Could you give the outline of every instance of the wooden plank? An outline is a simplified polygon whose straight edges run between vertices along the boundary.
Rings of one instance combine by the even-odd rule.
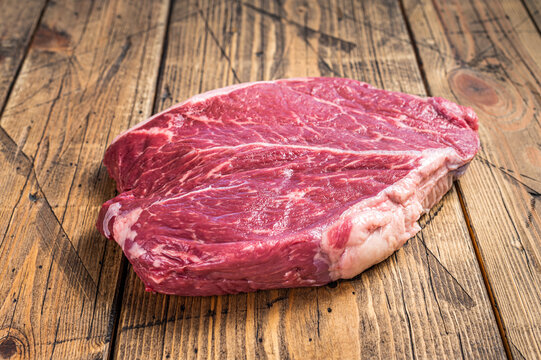
[[[534,21],[536,25],[538,31],[540,31],[541,27],[541,2],[540,2],[536,0],[524,0],[524,5],[526,6],[527,10]]]
[[[406,0],[405,7],[417,43],[431,93],[453,99],[460,103],[474,107],[480,118],[481,150],[464,179],[460,181],[465,209],[471,220],[472,230],[494,294],[496,310],[501,316],[514,358],[539,358],[541,354],[541,264],[541,147],[541,39],[520,1],[428,1]]]
[[[145,293],[143,285],[130,268],[125,289],[115,351],[118,358],[282,358],[319,359],[338,358],[457,358],[465,354],[473,358],[502,358],[504,351],[456,194],[454,189],[422,222],[427,228],[388,260],[351,281],[342,281],[325,287],[267,291],[229,296],[203,297],[174,297]],[[324,5],[313,2],[302,4],[294,1],[276,2],[209,1],[199,5],[194,1],[181,1],[174,4],[157,111],[200,92],[242,81],[316,75],[339,75],[365,80],[382,87],[424,95],[424,89],[411,44],[397,2],[361,2],[339,1]]]
[[[0,33],[0,109],[3,109],[7,95],[22,61],[29,42],[41,15],[43,9],[47,0],[26,0],[20,1],[0,0]]]
[[[121,253],[115,244],[104,240],[93,226],[101,203],[114,195],[114,187],[100,163],[107,144],[116,133],[150,114],[157,81],[168,9],[168,1],[151,1],[131,2],[122,0],[85,2],[58,0],[48,4],[0,121],[1,168],[0,181],[2,189],[11,189],[0,194],[0,228],[2,236],[0,246],[0,358],[8,358],[17,354],[31,358],[103,358],[108,356],[116,312],[115,304],[120,278]]]

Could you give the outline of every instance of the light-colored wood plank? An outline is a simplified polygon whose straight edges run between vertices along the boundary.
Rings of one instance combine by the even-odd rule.
[[[472,228],[495,298],[514,357],[534,359],[541,357],[541,201],[540,197],[541,189],[541,38],[520,1],[475,1],[471,2],[451,1],[428,1],[406,0],[405,7],[420,53],[432,95],[444,96],[475,108],[480,118],[481,151],[470,167],[469,174],[460,181],[466,211],[471,219]]]
[[[454,190],[421,222],[426,226],[422,233],[389,259],[353,280],[318,288],[278,290],[228,296],[185,298],[145,293],[143,285],[130,268],[125,290],[115,351],[118,358],[229,358],[318,359],[387,358],[458,358],[463,355],[473,358],[503,358],[505,354],[456,194]],[[423,95],[425,91],[398,2],[365,1],[361,2],[339,1],[321,4],[315,2],[213,1],[202,3],[180,1],[174,5],[157,111],[200,92],[242,81],[316,75],[338,75],[365,80],[381,87]]]
[[[26,0],[20,1],[0,0],[0,102],[0,110],[3,108],[7,95],[22,61],[29,42],[41,15],[47,0]]]
[[[0,122],[1,163],[0,176],[1,189],[11,189],[0,194],[1,206],[0,228],[2,236],[0,248],[0,358],[21,354],[26,358],[44,359],[103,358],[109,354],[115,316],[115,304],[120,278],[121,252],[115,244],[104,240],[95,229],[94,222],[102,202],[114,195],[114,187],[101,164],[103,154],[113,135],[150,114],[156,86],[168,8],[167,1],[130,2],[121,0],[85,2],[58,0],[48,4],[13,89]]]
[[[537,27],[538,32],[541,28],[541,3],[537,0],[524,0],[524,3],[530,15],[535,22]]]

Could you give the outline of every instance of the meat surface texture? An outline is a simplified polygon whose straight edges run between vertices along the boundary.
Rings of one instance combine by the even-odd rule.
[[[340,278],[351,278],[391,255],[420,230],[416,221],[449,191],[454,179],[463,173],[478,149],[477,118],[473,110],[440,98],[425,98],[377,89],[365,83],[342,78],[300,78],[235,85],[201,94],[152,117],[117,137],[106,151],[104,163],[117,184],[119,195],[103,204],[97,224],[102,234],[118,243],[149,291],[181,295],[212,295],[254,291],[260,289],[322,285]]]

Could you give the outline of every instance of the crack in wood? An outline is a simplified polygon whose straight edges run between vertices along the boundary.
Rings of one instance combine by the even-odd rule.
[[[33,224],[37,229],[41,239],[40,244],[44,246],[50,253],[54,253],[58,250],[61,251],[61,256],[56,258],[59,267],[64,271],[66,278],[81,288],[86,296],[91,297],[97,293],[98,289],[96,284],[82,260],[71,240],[67,235],[64,229],[45,196],[38,182],[36,174],[33,165],[33,161],[19,148],[15,142],[4,129],[0,127],[0,148],[3,155],[7,160],[5,164],[14,168],[18,167],[22,169],[26,169],[27,175],[26,181],[34,184],[38,191],[32,195],[29,199],[37,209],[36,217]],[[2,241],[1,246],[11,225],[11,220],[7,227]],[[17,202],[13,210],[13,214],[17,206],[21,203]]]
[[[524,187],[524,188],[528,194],[535,198],[541,197],[541,193],[531,187],[520,180],[514,175],[511,175],[515,172],[502,166],[499,166],[491,162],[487,159],[478,154],[474,159],[484,164],[500,171],[506,178],[510,180],[517,185]],[[531,180],[537,182],[541,182],[534,178],[528,176],[524,174],[518,174]]]
[[[242,6],[246,7],[262,15],[266,16],[275,21],[280,22],[284,22],[288,24],[292,25],[298,28],[302,35],[301,36],[306,38],[309,37],[313,37],[319,35],[324,45],[330,45],[334,43],[338,43],[341,50],[349,53],[358,45],[351,41],[346,40],[341,38],[321,31],[322,30],[315,29],[304,24],[301,24],[293,20],[286,17],[282,14],[275,14],[266,10],[246,2],[241,2]]]
[[[128,35],[125,39],[124,45],[122,47],[120,53],[105,75],[101,78],[101,82],[100,87],[103,88],[107,86],[108,84],[114,77],[119,70],[121,64],[126,57],[132,45],[131,39]]]
[[[427,268],[434,273],[439,275],[438,279],[446,278],[442,277],[438,270],[441,269],[446,275],[450,280],[446,287],[437,287],[437,289],[441,291],[446,288],[453,288],[457,294],[463,294],[465,297],[460,297],[456,299],[450,298],[443,292],[440,293],[441,296],[447,300],[452,303],[457,303],[462,305],[467,308],[471,308],[476,305],[475,301],[470,294],[466,291],[462,285],[450,271],[448,270],[428,247],[422,238],[418,236],[417,238],[422,245],[425,249],[427,255],[426,262]],[[434,260],[435,264],[437,265],[436,268],[430,265],[430,259]]]
[[[438,297],[435,290],[433,277],[432,274],[432,268],[430,264],[430,260],[428,248],[425,243],[424,240],[424,236],[421,232],[418,237],[421,239],[424,246],[425,250],[426,259],[429,270],[428,272],[429,278],[429,284],[432,293],[436,302],[437,308],[443,324],[446,334],[449,334],[443,313],[441,309],[441,307],[439,303]],[[435,257],[434,255],[431,256]]]
[[[213,41],[219,49],[221,53],[221,55],[225,58],[234,77],[237,83],[241,83],[244,81],[241,81],[241,80],[237,74],[237,72],[233,66],[230,58],[227,54],[224,48],[220,43],[214,32],[209,25],[207,18],[206,18],[201,10],[199,12],[200,17],[203,19],[205,26],[206,31],[209,33]]]

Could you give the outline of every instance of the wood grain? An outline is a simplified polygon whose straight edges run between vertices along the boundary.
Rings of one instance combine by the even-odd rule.
[[[540,31],[541,27],[541,2],[540,2],[536,0],[524,0],[524,4],[526,7],[526,9],[529,13],[536,25],[538,31]]]
[[[32,35],[39,20],[46,2],[46,0],[26,0],[20,1],[0,0],[0,107],[2,110],[10,88],[22,61]]]
[[[500,315],[513,357],[534,359],[541,357],[541,197],[541,39],[521,1],[429,1],[405,0],[405,7],[424,67],[431,94],[443,96],[474,107],[480,118],[481,151],[470,167],[469,174],[460,181],[465,210],[470,219],[472,232],[479,250],[479,256],[486,270],[488,282],[495,296],[495,312]]]
[[[266,291],[249,294],[211,297],[174,297],[145,293],[143,285],[130,268],[126,283],[114,355],[119,358],[227,358],[318,359],[385,358],[503,358],[505,354],[478,266],[456,192],[452,190],[422,221],[423,231],[389,259],[350,281],[342,281],[324,287]],[[156,111],[203,91],[239,82],[297,76],[344,76],[367,81],[384,88],[424,95],[425,91],[398,1],[269,2],[261,1],[177,1],[173,6]]]
[[[0,246],[0,358],[22,357],[39,359],[52,358],[102,358],[108,356],[115,317],[115,298],[118,294],[120,275],[121,253],[116,245],[105,241],[96,230],[94,224],[101,203],[114,194],[114,187],[100,163],[106,146],[118,131],[150,115],[157,79],[168,8],[166,1],[147,1],[134,3],[126,1],[104,1],[84,2],[57,0],[48,4],[0,120],[0,139],[2,163],[0,178],[2,188],[11,190],[2,194],[0,228],[2,235]]]

